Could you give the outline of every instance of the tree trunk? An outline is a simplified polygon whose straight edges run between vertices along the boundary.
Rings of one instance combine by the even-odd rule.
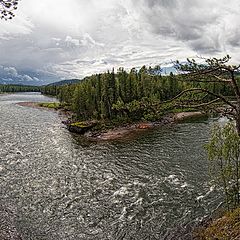
[[[235,120],[236,118],[236,127],[239,137],[240,135],[240,107],[237,107],[236,115]]]

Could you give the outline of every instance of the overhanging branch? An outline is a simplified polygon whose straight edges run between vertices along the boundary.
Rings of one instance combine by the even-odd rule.
[[[219,80],[206,80],[194,79],[190,79],[178,80],[176,81],[189,82],[196,82],[211,83],[223,83],[221,82],[227,83],[231,83],[231,80],[227,79],[222,79],[215,77]]]
[[[218,98],[216,99],[215,99],[211,101],[206,103],[202,103],[197,105],[181,105],[181,107],[188,108],[198,108],[208,106],[219,101],[221,99]]]
[[[229,101],[223,96],[219,94],[214,93],[206,89],[200,88],[190,88],[192,89],[188,89],[183,91],[179,94],[173,98],[167,101],[163,102],[164,103],[171,102],[177,99],[183,95],[188,92],[203,92],[208,93],[208,94],[213,96],[221,100],[225,103],[230,106],[236,110],[236,106]]]

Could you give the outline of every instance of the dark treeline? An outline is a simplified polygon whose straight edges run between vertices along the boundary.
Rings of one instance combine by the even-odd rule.
[[[116,119],[120,121],[131,120],[157,120],[165,113],[181,105],[181,99],[174,103],[166,103],[164,102],[174,97],[185,89],[192,87],[204,87],[215,92],[232,95],[231,89],[224,85],[216,83],[212,84],[206,83],[180,81],[177,75],[161,76],[159,68],[147,68],[144,66],[139,70],[134,69],[128,72],[121,68],[116,72],[112,71],[87,77],[79,83],[70,85],[60,86],[47,86],[42,88],[42,93],[55,96],[63,103],[67,105],[76,115],[79,120],[102,119]],[[211,99],[205,94],[199,94],[192,96],[190,93],[185,96],[185,103],[188,98],[192,101],[200,102]]]
[[[0,92],[39,92],[41,91],[41,87],[35,86],[19,85],[0,85]]]

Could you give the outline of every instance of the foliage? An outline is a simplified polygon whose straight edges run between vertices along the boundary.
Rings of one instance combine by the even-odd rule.
[[[178,60],[175,64],[177,70],[179,70],[179,76],[182,80],[192,82],[199,83],[199,87],[190,88],[185,90],[174,98],[176,99],[188,93],[199,93],[205,94],[208,96],[208,100],[203,103],[198,102],[194,104],[190,98],[186,105],[191,106],[205,108],[211,108],[211,109],[221,113],[232,119],[233,118],[236,122],[236,128],[239,135],[240,135],[240,94],[239,79],[238,77],[239,73],[240,65],[229,65],[230,56],[228,54],[227,56],[219,59],[215,58],[203,59],[203,63],[199,63],[194,59],[187,59],[187,63],[180,63]],[[219,109],[219,106],[215,103],[225,104],[226,107]],[[215,89],[217,85],[218,89]],[[224,95],[221,89],[223,89]]]
[[[40,108],[41,107],[53,109],[57,109],[55,110],[62,108],[62,105],[60,103],[54,102],[48,102],[46,103],[39,103]]]
[[[5,19],[6,20],[11,19],[15,16],[13,12],[13,11],[17,9],[17,7],[19,0],[0,0],[0,17],[1,19]]]
[[[182,96],[172,101],[168,101],[186,89],[200,86],[209,88],[209,83],[198,83],[183,81],[177,75],[161,76],[161,70],[159,67],[153,68],[146,68],[144,65],[140,70],[132,69],[129,73],[122,68],[118,69],[117,72],[113,71],[94,75],[85,78],[77,84],[61,86],[46,86],[42,88],[42,93],[50,95],[57,96],[61,102],[67,103],[80,121],[95,119],[100,120],[120,121],[125,122],[143,120],[159,120],[163,114],[173,111],[183,110],[187,107],[181,106],[191,98],[192,102],[200,103],[210,100],[209,96],[201,93],[197,94],[190,93]],[[224,94],[231,94],[227,88],[223,88],[215,84],[214,86],[215,90]]]
[[[229,123],[222,127],[219,125],[215,125],[212,131],[211,138],[209,142],[206,146],[207,151],[210,162],[210,171],[214,179],[215,183],[224,189],[225,198],[228,208],[236,208],[240,203],[240,138],[233,123]]]
[[[72,123],[71,126],[77,126],[75,127],[85,128],[89,126],[85,123],[87,122],[74,122],[76,123]]]
[[[33,86],[21,85],[0,85],[0,92],[40,92],[41,88],[42,87],[37,86]]]

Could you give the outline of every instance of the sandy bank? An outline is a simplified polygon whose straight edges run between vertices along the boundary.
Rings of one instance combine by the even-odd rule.
[[[66,121],[64,120],[71,118],[72,114],[72,112],[64,110],[65,109],[57,109],[45,107],[38,105],[41,103],[37,102],[20,102],[16,103],[17,105],[25,107],[37,108],[38,109],[51,111],[58,112],[60,117],[62,121]]]
[[[186,119],[204,116],[205,114],[205,113],[198,111],[194,112],[181,112],[173,114],[172,119],[173,117],[173,121],[182,121]]]
[[[141,123],[139,122],[140,123],[131,124],[123,126],[115,127],[115,128],[104,131],[93,132],[95,131],[90,131],[84,134],[87,138],[94,140],[113,140],[122,138],[134,133],[147,130],[152,128],[155,126],[160,125],[160,123],[142,122]]]
[[[89,131],[83,135],[87,137],[94,140],[113,140],[122,138],[132,134],[150,129],[161,126],[169,124],[177,123],[185,120],[188,119],[200,117],[206,115],[202,112],[196,111],[198,112],[183,112],[171,114],[162,118],[160,121],[156,122],[140,122],[132,124],[130,124],[126,126],[122,126],[111,129],[104,131],[97,132],[93,132]]]
[[[39,104],[40,103],[34,102],[20,102],[15,104],[26,107],[39,108],[39,109],[44,107],[40,107]]]

